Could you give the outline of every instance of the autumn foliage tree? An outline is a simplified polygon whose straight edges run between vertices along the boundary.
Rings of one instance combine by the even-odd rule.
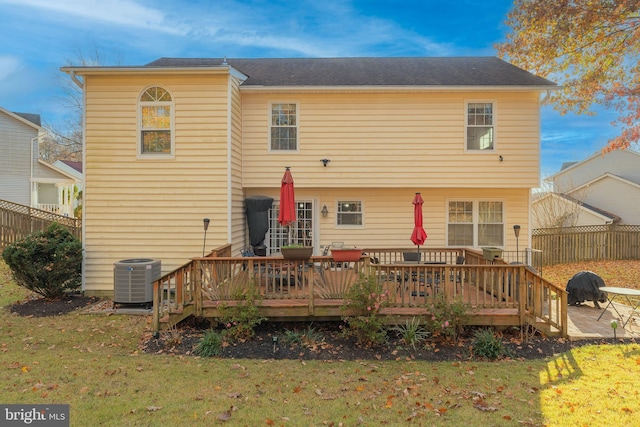
[[[620,114],[615,123],[621,127],[621,133],[609,142],[606,149],[625,148],[640,141],[640,0],[515,0],[506,22],[511,29],[506,42],[497,46],[499,55],[515,65],[559,83],[562,87],[551,95],[550,100],[559,112],[591,113],[590,109],[595,103],[616,109]]]

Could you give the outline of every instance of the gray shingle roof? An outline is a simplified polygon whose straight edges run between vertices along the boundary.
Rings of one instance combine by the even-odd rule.
[[[41,126],[41,118],[39,114],[12,112],[15,114],[21,117],[26,120],[30,121],[32,123],[36,124],[37,126]]]
[[[517,86],[556,87],[555,83],[532,74],[495,57],[438,57],[434,58],[418,57],[362,57],[360,58],[260,58],[226,59],[227,64],[249,77],[242,85],[263,86]],[[218,58],[161,58],[146,65],[146,67],[212,67],[225,65],[225,59]]]

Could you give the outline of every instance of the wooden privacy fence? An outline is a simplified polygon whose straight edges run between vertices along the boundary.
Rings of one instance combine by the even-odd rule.
[[[536,229],[532,230],[532,247],[541,250],[542,265],[550,265],[562,263],[571,263],[596,260],[619,260],[640,259],[640,225],[597,225],[595,226],[584,226],[560,228]]]
[[[79,239],[81,238],[81,222],[79,219],[67,217],[50,212],[3,200],[0,200],[0,248],[4,248],[9,245],[22,239],[32,233],[46,230],[50,224],[56,222],[67,228],[73,235]]]

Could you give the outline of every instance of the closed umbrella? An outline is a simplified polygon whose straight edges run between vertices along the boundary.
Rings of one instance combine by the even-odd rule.
[[[294,182],[290,171],[290,167],[286,167],[285,172],[281,181],[280,198],[280,207],[278,221],[282,226],[288,226],[287,234],[289,235],[290,229],[290,224],[296,221],[296,211],[294,189]]]
[[[421,196],[421,193],[417,192],[413,200],[414,208],[414,228],[411,236],[411,240],[418,248],[418,254],[420,250],[420,245],[423,245],[426,239],[427,239],[427,235],[423,227],[423,219],[422,206],[424,202]]]

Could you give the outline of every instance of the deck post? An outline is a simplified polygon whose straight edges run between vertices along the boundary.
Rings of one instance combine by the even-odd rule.
[[[307,269],[307,279],[306,277],[308,288],[308,311],[310,316],[315,316],[315,306],[314,301],[315,297],[314,284],[314,274],[315,264],[312,263],[311,267]]]
[[[201,316],[203,311],[202,310],[203,305],[202,302],[203,297],[202,294],[202,286],[203,268],[203,264],[201,260],[195,260],[195,263],[192,277],[194,285],[194,289],[195,315]]]
[[[153,285],[153,313],[152,328],[154,332],[159,332],[160,328],[160,307],[161,301],[160,292],[160,280],[156,280]]]
[[[560,292],[560,307],[561,311],[560,318],[561,324],[560,326],[561,336],[564,337],[568,336],[568,292]]]
[[[525,276],[526,272],[524,267],[520,267],[518,273],[515,277],[519,280],[516,285],[518,289],[518,310],[520,325],[521,326],[525,325],[526,311],[527,287],[527,281]]]

